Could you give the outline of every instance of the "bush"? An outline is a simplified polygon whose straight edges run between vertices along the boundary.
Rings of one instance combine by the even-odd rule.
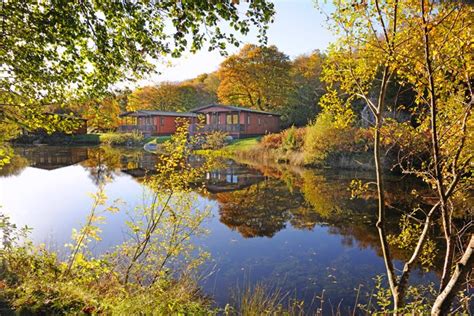
[[[106,214],[120,211],[116,202],[109,206],[105,192],[106,180],[100,182],[97,192],[92,195],[92,206],[85,222],[80,228],[73,231],[71,242],[67,246],[69,255],[62,258],[54,252],[33,244],[28,238],[29,228],[18,228],[5,216],[0,213],[0,308],[4,305],[19,315],[80,315],[84,314],[105,315],[205,315],[212,314],[209,300],[201,294],[197,281],[199,266],[208,258],[208,254],[194,245],[195,237],[206,233],[202,224],[210,215],[210,207],[194,207],[197,196],[192,193],[210,165],[195,166],[189,163],[190,152],[187,145],[190,141],[187,126],[180,127],[169,142],[164,143],[164,150],[172,155],[161,155],[156,164],[157,173],[141,179],[144,188],[143,204],[139,204],[127,213],[131,219],[126,222],[127,232],[130,238],[99,257],[93,256],[89,246],[101,240],[100,232]],[[127,135],[114,135],[113,139],[128,139]]]
[[[260,145],[265,149],[282,149],[285,151],[298,151],[303,147],[305,135],[306,131],[305,128],[298,128],[292,127],[285,130],[280,133],[272,134],[265,135],[261,140]]]
[[[195,281],[188,278],[173,279],[164,277],[148,287],[133,284],[128,288],[119,281],[119,275],[111,269],[111,262],[99,259],[87,259],[83,257],[77,266],[67,275],[65,264],[59,261],[56,255],[45,250],[38,250],[30,248],[16,248],[9,250],[9,254],[3,256],[3,266],[0,267],[2,292],[0,290],[0,301],[4,301],[11,311],[12,315],[64,315],[102,314],[107,315],[175,315],[212,314],[210,303],[200,292]],[[148,302],[142,306],[140,302]]]
[[[275,134],[269,134],[264,136],[261,140],[260,145],[265,149],[276,149],[281,147],[282,145],[282,133],[279,133]]]
[[[220,131],[215,131],[209,133],[205,135],[205,139],[203,145],[202,143],[202,148],[205,149],[213,149],[213,150],[222,148],[226,145],[226,141],[228,137],[227,133]]]
[[[135,132],[131,132],[133,133],[112,133],[104,134],[100,135],[100,139],[101,143],[109,145],[125,146],[126,145],[135,145],[142,144],[144,141],[144,137],[141,133]]]
[[[306,131],[306,135],[304,143],[304,150],[305,162],[308,164],[316,164],[321,163],[328,159],[333,154],[352,152],[357,150],[356,142],[355,138],[356,130],[350,127],[337,127],[333,122],[332,116],[327,114],[322,114],[317,118],[316,122],[308,126]]]
[[[294,127],[292,127],[282,132],[282,138],[283,142],[282,146],[283,150],[288,151],[296,151],[300,150],[303,146],[306,132],[305,128],[300,128],[298,129]]]

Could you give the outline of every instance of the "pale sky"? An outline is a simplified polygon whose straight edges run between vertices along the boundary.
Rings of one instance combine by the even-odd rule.
[[[326,26],[325,17],[315,8],[313,0],[274,0],[276,13],[273,24],[270,25],[268,32],[268,44],[277,46],[279,50],[293,58],[299,55],[309,53],[316,49],[325,50],[330,42],[334,41],[334,37]],[[195,54],[188,54],[178,59],[170,59],[172,66],[158,65],[161,74],[154,75],[148,79],[140,82],[140,86],[153,84],[163,81],[179,81],[192,78],[203,73],[207,73],[215,71],[224,59],[217,51],[209,52],[205,49]],[[257,39],[254,33],[240,39],[245,43],[257,43]],[[236,53],[239,49],[232,46],[227,49],[229,54]]]

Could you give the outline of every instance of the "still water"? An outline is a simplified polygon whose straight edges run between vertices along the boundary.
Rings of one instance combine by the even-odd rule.
[[[310,302],[324,290],[326,304],[348,308],[353,306],[357,288],[361,286],[361,302],[365,301],[373,283],[372,278],[384,272],[375,223],[375,199],[369,195],[363,199],[352,199],[348,188],[351,180],[357,178],[366,181],[372,178],[370,173],[299,169],[293,170],[276,168],[267,164],[245,164],[227,160],[219,170],[210,170],[206,175],[207,194],[198,197],[196,207],[211,207],[211,216],[205,224],[211,233],[195,241],[211,254],[211,261],[204,267],[206,276],[201,282],[203,289],[221,306],[230,300],[236,289],[262,282],[271,288],[279,288],[297,298]],[[87,193],[96,193],[98,184],[106,177],[112,180],[105,186],[109,200],[122,199],[130,209],[142,201],[144,189],[140,180],[148,170],[152,170],[157,157],[138,149],[122,149],[105,147],[17,147],[15,159],[0,173],[0,211],[9,215],[15,224],[32,226],[32,239],[60,252],[64,249],[64,244],[70,241],[71,231],[85,221],[92,202]],[[126,212],[107,215],[106,223],[102,227],[102,241],[91,250],[95,253],[101,253],[126,240],[125,228]],[[412,202],[407,198],[412,187],[405,180],[389,179],[387,198],[394,205],[407,209]],[[433,279],[434,272],[424,273],[418,270],[413,276],[414,282],[428,282]],[[401,214],[391,210],[389,231],[396,235],[398,227],[395,223]],[[406,259],[406,253],[394,251],[395,259]],[[400,268],[402,263],[398,260],[395,265]]]

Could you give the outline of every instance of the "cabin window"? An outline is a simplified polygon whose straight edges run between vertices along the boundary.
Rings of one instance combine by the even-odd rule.
[[[261,125],[262,121],[261,123],[261,118],[258,118],[258,125]]]
[[[248,113],[247,118],[247,125],[250,125],[251,119],[251,117]]]
[[[218,118],[218,113],[213,113],[211,114],[212,120],[212,124],[219,124],[218,120],[219,116]]]
[[[226,117],[226,121],[227,125],[238,125],[239,123],[239,115],[237,114],[228,114]]]
[[[161,126],[164,126],[165,124],[165,118],[164,117],[160,117],[160,122]]]

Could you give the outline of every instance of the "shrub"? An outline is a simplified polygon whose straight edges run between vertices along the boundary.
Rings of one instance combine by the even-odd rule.
[[[306,135],[304,143],[304,148],[305,162],[308,164],[314,164],[321,163],[328,159],[331,155],[343,152],[350,152],[355,151],[355,129],[350,127],[338,127],[334,124],[332,116],[328,114],[322,114],[317,118],[316,122],[308,126],[306,131]]]
[[[297,151],[301,149],[303,147],[306,130],[304,128],[300,128],[298,129],[294,127],[292,127],[282,132],[282,138],[283,142],[282,146],[283,150],[288,151]]]
[[[226,145],[226,141],[228,137],[227,133],[220,131],[213,131],[215,132],[206,133],[204,142],[202,146],[203,149],[219,149],[225,146]]]
[[[112,133],[104,134],[100,135],[100,142],[109,145],[125,146],[126,145],[135,145],[140,144],[144,142],[144,137],[141,133],[137,132],[133,132],[131,133]]]
[[[282,145],[282,133],[279,133],[275,134],[269,134],[264,136],[261,140],[260,145],[265,149],[276,149],[281,147]]]
[[[265,149],[282,149],[285,151],[296,151],[300,150],[303,146],[304,142],[305,134],[306,133],[305,128],[298,128],[292,127],[285,130],[280,133],[272,134],[265,135],[261,140],[260,145]]]

